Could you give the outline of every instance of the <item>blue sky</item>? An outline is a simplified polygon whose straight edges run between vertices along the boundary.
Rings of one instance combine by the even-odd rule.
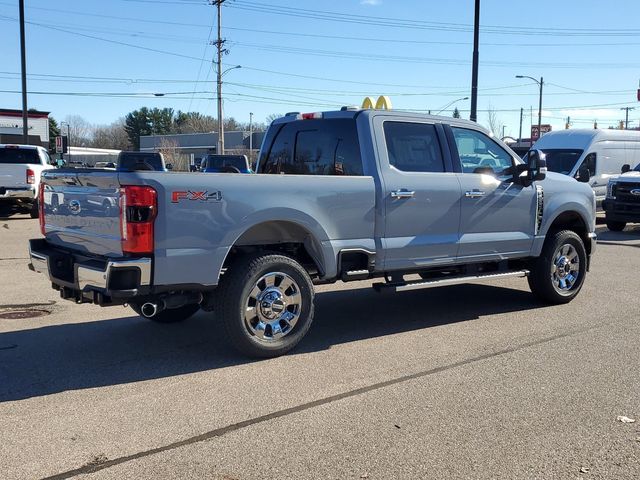
[[[360,104],[365,95],[389,94],[395,108],[439,111],[452,101],[470,95],[473,0],[428,1],[408,0],[326,0],[322,2],[282,0],[228,0],[223,8],[223,32],[229,51],[224,66],[243,65],[225,74],[225,114],[247,122],[251,111],[259,122],[271,113],[326,110],[345,105]],[[214,74],[212,67],[215,8],[205,0],[26,0],[28,88],[31,93],[28,106],[51,112],[58,120],[77,113],[92,123],[108,123],[143,105],[197,111],[216,116]],[[538,88],[529,80],[515,79],[517,74],[546,78],[542,121],[560,129],[569,115],[575,127],[591,127],[595,119],[602,128],[624,118],[623,106],[639,106],[629,117],[636,127],[640,121],[640,105],[635,98],[640,74],[640,1],[564,1],[482,0],[478,120],[487,125],[487,109],[493,108],[507,135],[518,136],[520,107],[525,108],[524,137],[529,129],[531,107],[537,116]],[[17,0],[0,0],[0,44],[4,46],[0,71],[0,108],[21,108],[20,93],[5,93],[20,90],[20,66]],[[470,101],[455,103],[467,119]]]

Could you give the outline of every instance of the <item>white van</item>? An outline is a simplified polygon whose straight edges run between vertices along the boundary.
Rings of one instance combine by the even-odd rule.
[[[640,131],[597,129],[570,129],[547,133],[535,143],[533,148],[543,151],[546,155],[547,166],[548,170],[568,175],[589,183],[595,191],[598,208],[605,197],[609,178],[619,176],[623,165],[628,165],[632,167],[640,163]]]

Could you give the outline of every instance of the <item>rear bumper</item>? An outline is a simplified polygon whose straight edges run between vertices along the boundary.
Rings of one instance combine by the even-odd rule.
[[[34,201],[36,197],[36,193],[34,188],[30,187],[0,187],[0,201],[7,200],[11,200]]]
[[[54,289],[59,290],[62,298],[73,300],[79,303],[95,303],[100,305],[121,304],[133,297],[146,295],[150,292],[152,263],[151,258],[123,259],[97,258],[89,257],[52,246],[43,239],[34,239],[29,242],[30,270],[45,274],[51,282]]]

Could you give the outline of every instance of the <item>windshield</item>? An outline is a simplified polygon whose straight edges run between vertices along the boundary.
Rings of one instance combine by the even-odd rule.
[[[577,149],[546,149],[542,151],[546,156],[547,167],[549,171],[555,172],[567,175],[572,171],[576,163],[583,153],[583,150]]]
[[[0,148],[0,164],[34,164],[38,165],[41,164],[40,158],[36,149],[7,148]]]

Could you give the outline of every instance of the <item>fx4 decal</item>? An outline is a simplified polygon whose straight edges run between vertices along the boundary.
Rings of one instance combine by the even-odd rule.
[[[172,203],[178,203],[183,200],[198,201],[222,201],[222,192],[220,191],[211,192],[205,191],[189,191],[173,191],[171,199]]]

